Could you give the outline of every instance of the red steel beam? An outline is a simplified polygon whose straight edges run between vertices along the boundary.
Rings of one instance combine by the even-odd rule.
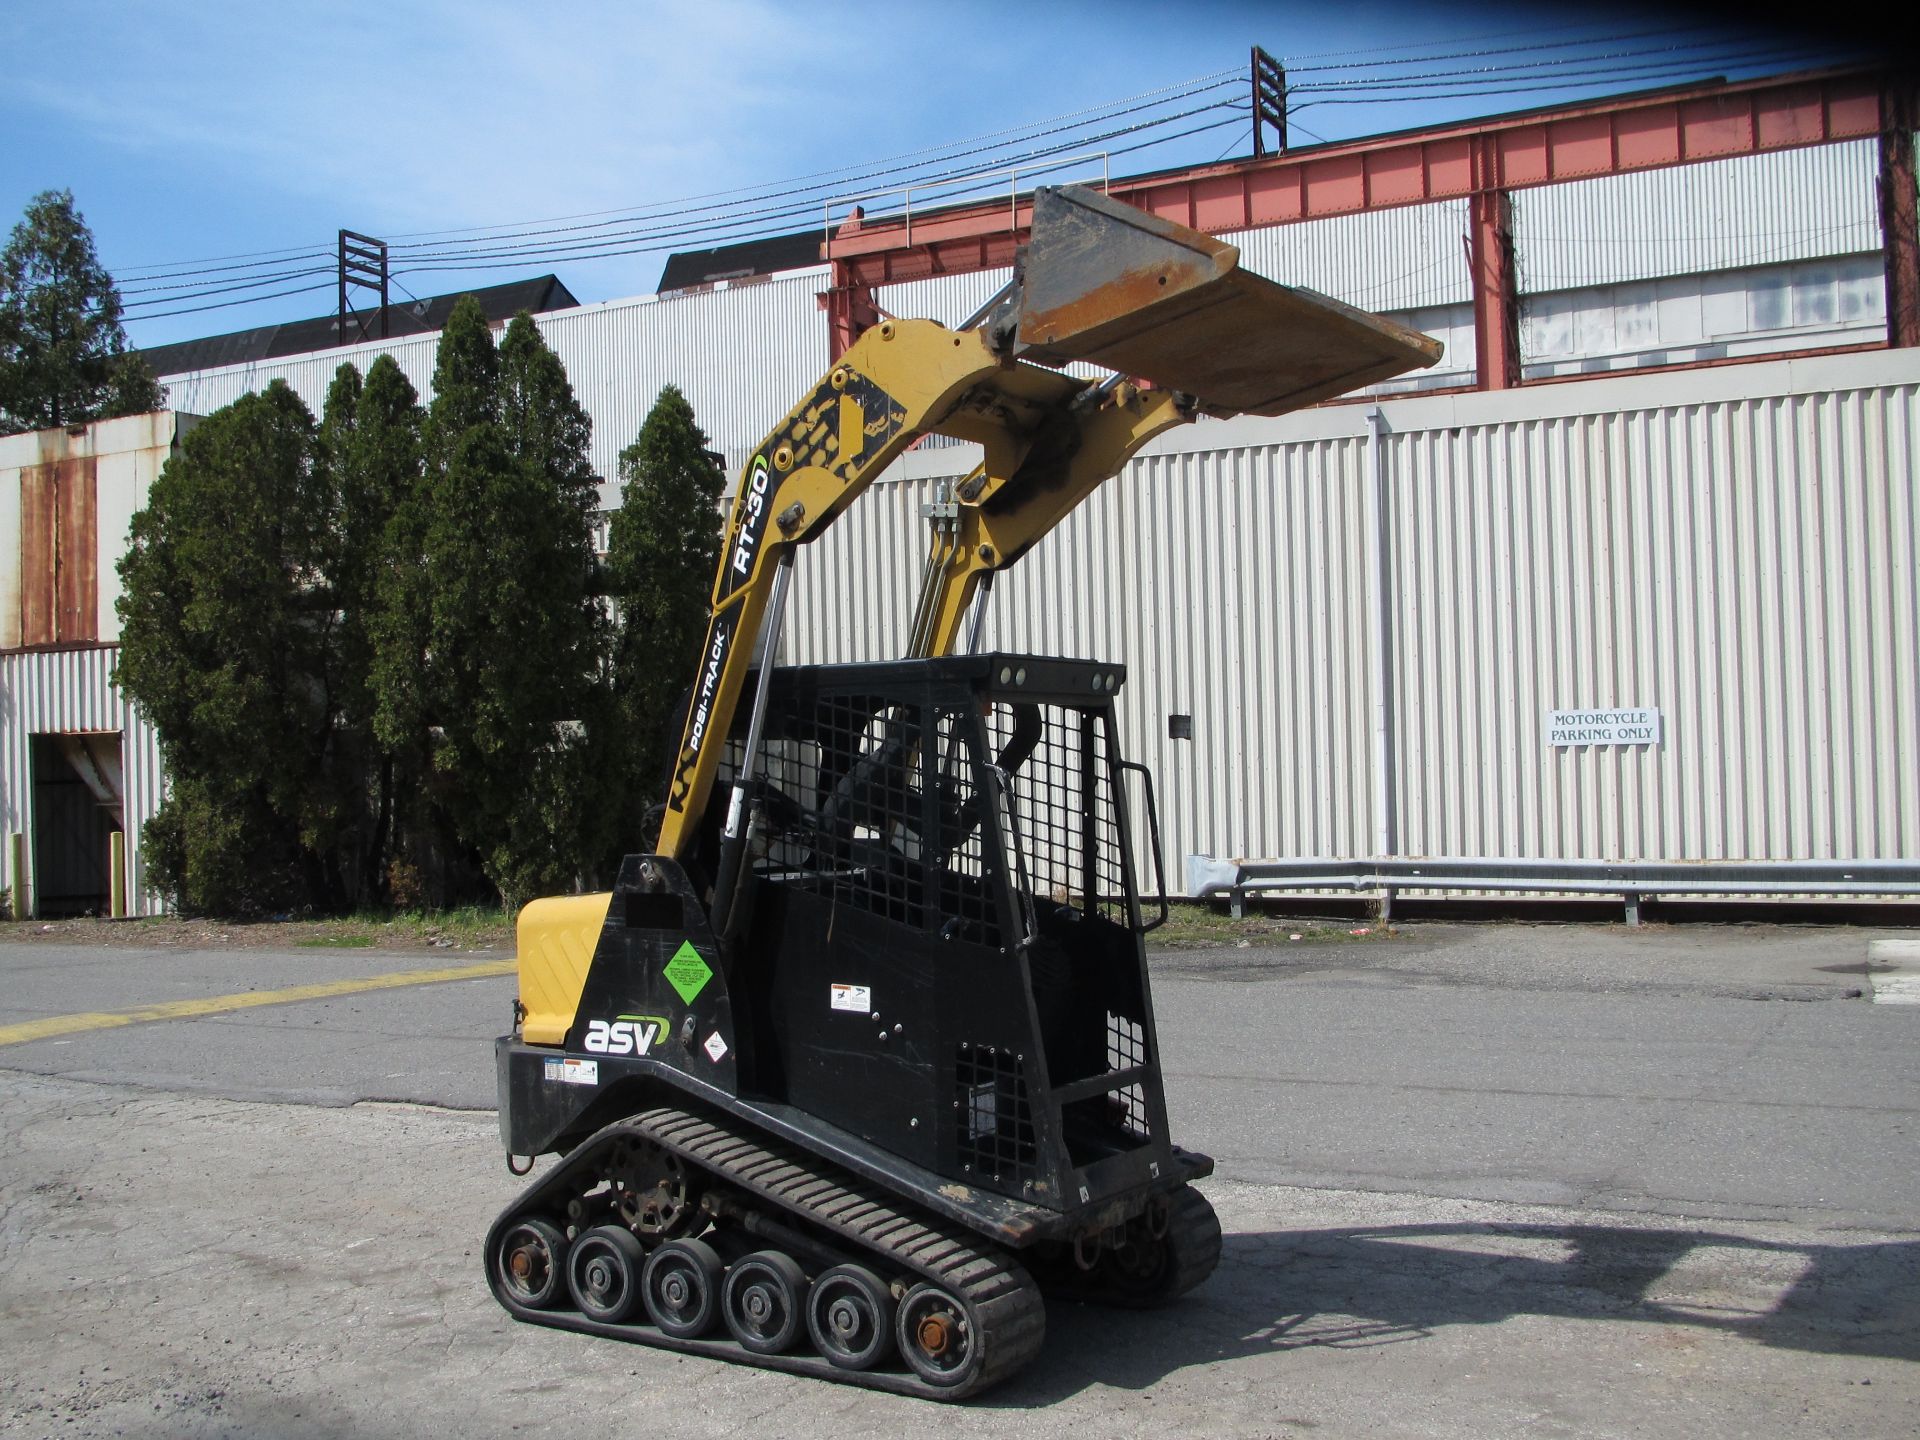
[[[1499,188],[1482,188],[1471,193],[1468,257],[1474,318],[1477,389],[1516,388],[1522,381],[1517,270],[1514,257],[1512,192]],[[1497,152],[1485,138],[1475,141],[1475,164],[1483,169],[1497,163]]]
[[[1885,73],[1872,68],[1851,67],[1680,89],[1479,120],[1412,134],[1388,136],[1115,183],[1111,193],[1142,209],[1209,233],[1249,228],[1713,160],[1881,135]],[[867,290],[874,286],[1009,265],[1030,219],[1030,206],[1002,201],[898,221],[869,221],[823,245],[823,258],[833,261],[835,290]]]

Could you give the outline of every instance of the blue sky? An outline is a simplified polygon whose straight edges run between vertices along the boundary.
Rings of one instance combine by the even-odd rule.
[[[505,225],[646,205],[783,181],[1052,118],[1244,65],[1255,43],[1294,66],[1329,66],[1432,48],[1506,47],[1677,24],[1674,11],[1483,5],[1185,3],[824,0],[786,5],[757,0],[535,6],[483,0],[148,4],[79,0],[15,0],[0,9],[0,48],[10,59],[0,96],[0,220],[8,225],[37,191],[69,186],[130,300],[145,268],[281,249],[330,250],[341,226],[391,239],[463,227]],[[651,292],[657,283],[665,250],[616,258],[536,263],[488,273],[401,275],[409,292],[423,295],[555,270],[585,301]],[[1305,108],[1297,120],[1328,140],[1549,102],[1556,93],[1531,90],[1501,98]],[[135,344],[150,344],[331,311],[332,290],[130,325]],[[1249,153],[1244,121],[1121,158],[1117,174]],[[1748,70],[1794,68],[1771,59]]]

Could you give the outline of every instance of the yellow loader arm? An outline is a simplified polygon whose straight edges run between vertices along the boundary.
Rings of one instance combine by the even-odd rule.
[[[984,577],[1015,562],[1152,437],[1199,414],[1277,414],[1438,359],[1438,342],[1310,292],[1291,289],[1240,269],[1235,248],[1075,186],[1036,194],[1032,235],[1006,299],[976,328],[955,331],[925,320],[889,320],[866,332],[757,448],[742,474],[726,530],[707,635],[669,790],[657,853],[685,862],[712,798],[713,782],[763,624],[778,625],[788,565],[797,547],[818,536],[902,451],[929,432],[983,444],[983,464],[956,488],[951,527],[936,538],[909,648],[916,656],[946,653]],[[1022,358],[1057,364],[1083,358],[1121,372],[1106,383],[1083,382]],[[740,776],[723,833],[735,840],[751,776]],[[1122,381],[1125,375],[1150,376],[1153,390]]]

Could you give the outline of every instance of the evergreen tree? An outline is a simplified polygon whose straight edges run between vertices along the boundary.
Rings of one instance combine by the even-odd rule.
[[[0,256],[0,434],[64,426],[158,409],[164,398],[145,362],[128,348],[121,323],[122,303],[114,282],[97,258],[93,240],[68,191],[48,191],[34,198]]]
[[[675,745],[681,695],[693,674],[708,615],[708,601],[721,546],[723,474],[683,392],[670,385],[662,390],[635,440],[620,456],[621,502],[611,521],[608,561],[609,584],[618,604],[618,628],[614,646],[615,735],[629,799],[623,807],[618,842],[626,851],[651,850],[658,833],[644,819],[647,808],[664,801],[666,775]]]
[[[249,394],[189,432],[152,487],[119,567],[121,644],[116,682],[153,720],[170,777],[170,792],[146,833],[150,862],[162,886],[188,911],[247,914],[310,906],[338,908],[346,894],[334,858],[350,810],[334,757],[341,677],[336,616],[323,584],[337,557],[337,530],[326,482],[314,463],[315,427],[310,413],[283,381]]]
[[[358,794],[356,889],[361,900],[391,900],[397,876],[402,902],[417,903],[421,841],[412,823],[415,807],[407,804],[426,776],[419,754],[398,756],[375,737],[373,676],[381,585],[390,567],[388,541],[395,514],[421,483],[421,412],[416,391],[389,355],[375,359],[364,382],[352,364],[342,364],[330,388],[319,434],[319,455],[336,515],[337,541],[330,587],[339,618],[340,759],[350,772],[342,781]]]
[[[431,756],[430,800],[451,837],[509,903],[571,885],[589,861],[590,837],[600,822],[584,737],[596,725],[603,632],[600,607],[589,594],[595,485],[586,450],[591,431],[560,365],[527,317],[521,316],[497,352],[478,303],[468,296],[457,304],[442,335],[431,403],[424,426],[424,480],[397,508],[388,530],[390,560],[381,580],[375,638],[374,684],[379,738],[399,754],[413,747]]]

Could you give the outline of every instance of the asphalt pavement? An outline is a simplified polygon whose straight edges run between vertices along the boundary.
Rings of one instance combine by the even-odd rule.
[[[635,1426],[663,1434],[973,1434],[1674,1435],[1914,1435],[1920,1420],[1920,1007],[1872,1004],[1871,932],[1848,928],[1421,926],[1393,939],[1156,954],[1154,986],[1175,1138],[1220,1160],[1212,1194],[1228,1231],[1222,1271],[1172,1313],[1141,1317],[1059,1306],[1041,1359],[983,1404],[956,1411],[513,1325],[487,1297],[474,1257],[488,1218],[514,1193],[492,1125],[491,1038],[506,1026],[514,982],[491,955],[136,951],[0,944],[0,1435],[395,1435],[433,1433],[457,1412],[463,1434]],[[335,994],[262,1006],[235,999],[327,987]],[[168,1005],[194,1013],[122,1023]]]

